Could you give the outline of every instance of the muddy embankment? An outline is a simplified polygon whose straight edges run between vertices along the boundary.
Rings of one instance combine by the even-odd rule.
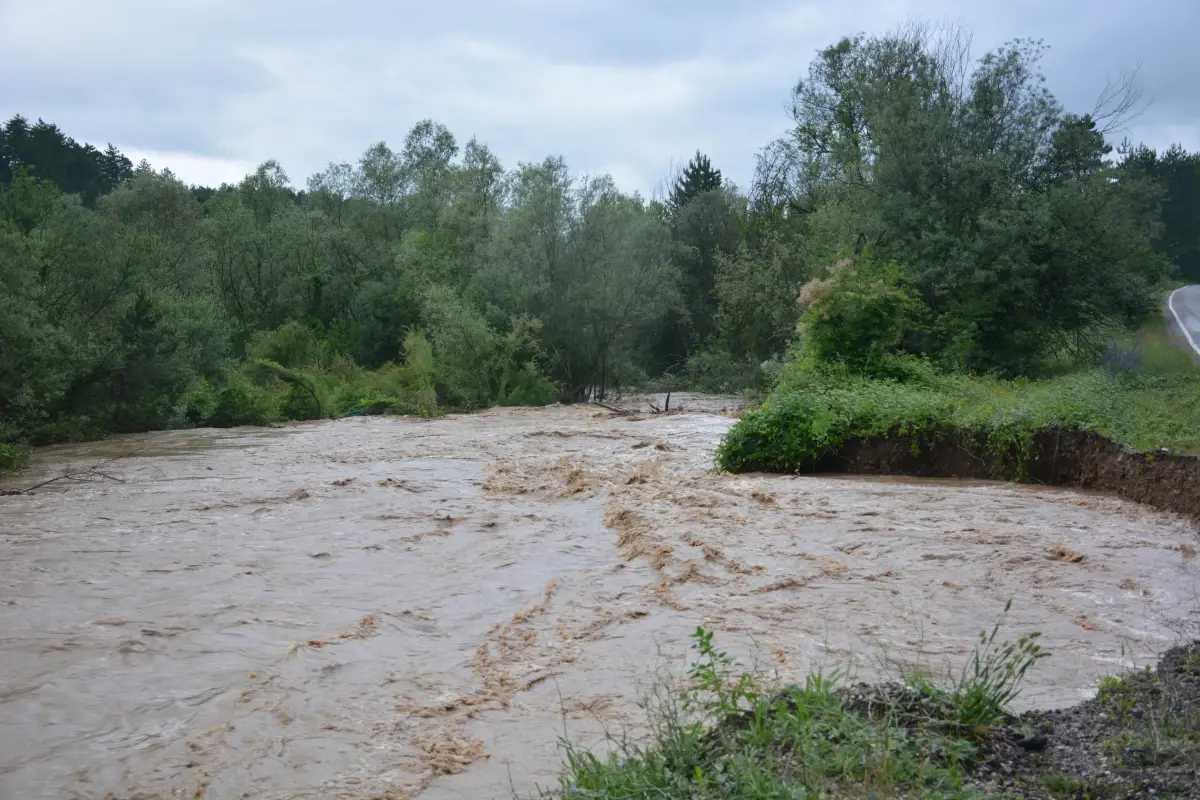
[[[0,798],[199,798],[448,800],[524,796],[553,782],[561,767],[560,736],[602,750],[606,732],[640,739],[650,734],[639,699],[661,681],[681,680],[693,655],[691,635],[701,624],[743,665],[799,683],[815,668],[840,668],[865,681],[902,672],[956,673],[1011,598],[1005,632],[1040,631],[1052,654],[1027,676],[1019,708],[1062,708],[1094,694],[1099,676],[1153,662],[1187,630],[1199,630],[1195,522],[1110,496],[1011,483],[871,477],[716,474],[712,454],[735,421],[716,402],[676,397],[689,413],[618,417],[590,406],[503,409],[430,421],[377,417],[255,428],[163,432],[38,450],[24,479],[28,484],[109,458],[113,481],[63,482],[0,501]]]
[[[1001,480],[1089,490],[1107,493],[1161,510],[1200,519],[1200,457],[1159,452],[1130,451],[1093,432],[1045,428],[1034,435],[1028,455],[1019,458],[1016,452],[995,452],[983,438],[969,438],[951,430],[916,436],[894,436],[853,439],[817,464],[817,472],[986,480]]]

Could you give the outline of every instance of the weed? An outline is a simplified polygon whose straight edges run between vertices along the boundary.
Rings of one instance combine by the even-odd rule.
[[[738,671],[729,655],[716,647],[712,632],[699,628],[692,634],[697,657],[689,668],[689,688],[646,705],[652,712],[653,741],[645,748],[626,741],[610,741],[612,751],[603,758],[566,743],[566,764],[557,789],[543,796],[569,798],[804,798],[829,796],[970,798],[987,796],[969,786],[969,770],[979,757],[977,745],[962,733],[968,724],[975,730],[1003,718],[1024,672],[1044,655],[1030,637],[1023,637],[1018,644],[996,643],[999,625],[983,635],[975,658],[957,685],[936,691],[958,704],[929,703],[926,709],[948,709],[949,719],[915,714],[905,701],[921,693],[893,696],[884,690],[867,700],[842,685],[841,675],[811,674],[803,685],[771,690],[760,677]]]

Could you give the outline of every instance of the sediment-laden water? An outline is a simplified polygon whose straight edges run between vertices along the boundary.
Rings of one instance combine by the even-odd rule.
[[[591,406],[499,410],[432,421],[360,418],[268,429],[177,431],[41,450],[25,483],[117,456],[104,470],[122,481],[60,482],[30,496],[0,497],[0,798],[217,798],[506,797],[552,783],[560,761],[559,736],[598,746],[606,732],[640,734],[640,694],[686,668],[691,633],[701,624],[743,662],[796,681],[813,667],[850,669],[865,678],[898,670],[940,671],[961,668],[977,637],[1014,600],[1004,629],[1016,635],[1038,629],[1052,655],[1031,673],[1020,705],[1063,706],[1091,693],[1098,675],[1149,662],[1197,620],[1195,534],[1189,522],[1115,499],[1025,486],[828,477],[712,475],[712,451],[733,420],[704,398],[683,397],[685,413],[617,417]]]

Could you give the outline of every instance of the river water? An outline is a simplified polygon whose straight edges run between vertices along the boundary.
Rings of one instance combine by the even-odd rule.
[[[790,681],[814,668],[847,670],[863,678],[916,670],[937,674],[962,667],[981,628],[1000,620],[1007,599],[1006,633],[1041,631],[1052,656],[1031,672],[1020,705],[1069,705],[1092,692],[1099,675],[1148,661],[1197,624],[1195,533],[1188,522],[1116,499],[1024,486],[833,477],[723,476],[712,474],[712,451],[734,421],[713,399],[683,397],[684,413],[619,417],[590,406],[498,410],[437,420],[358,418],[274,428],[166,432],[39,451],[26,483],[106,459],[109,481],[60,482],[31,495],[0,497],[0,798],[475,798],[524,796],[553,783],[561,760],[560,737],[601,748],[607,734],[638,736],[644,729],[641,694],[685,672],[692,632],[702,624],[743,663]]]

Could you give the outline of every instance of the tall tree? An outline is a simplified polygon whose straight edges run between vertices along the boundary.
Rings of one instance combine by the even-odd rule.
[[[1132,147],[1127,144],[1122,147],[1121,173],[1126,176],[1135,176],[1154,181],[1163,193],[1161,205],[1161,224],[1154,237],[1155,247],[1169,257],[1177,268],[1181,277],[1188,282],[1200,282],[1200,152],[1188,153],[1180,144],[1173,145],[1162,154],[1145,146]]]
[[[713,168],[709,157],[698,151],[685,167],[673,186],[668,203],[668,209],[673,215],[677,214],[691,201],[700,195],[721,188],[722,184],[721,172]]]

